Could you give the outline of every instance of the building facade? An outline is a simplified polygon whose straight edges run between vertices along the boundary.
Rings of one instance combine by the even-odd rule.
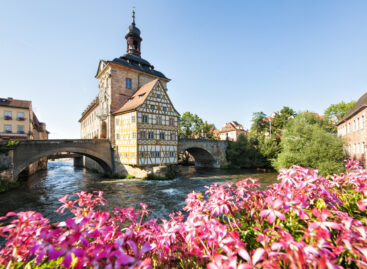
[[[346,117],[337,124],[337,133],[339,137],[342,137],[343,141],[344,147],[349,156],[355,159],[360,161],[366,168],[367,166],[366,150],[367,136],[366,120],[367,116],[367,93],[365,93],[357,102],[351,110],[346,116]]]
[[[39,121],[36,115],[33,111],[31,101],[14,99],[10,97],[8,98],[0,98],[0,140],[41,140],[48,139],[49,132],[46,129],[46,124]],[[21,174],[25,176],[30,175],[37,171],[47,169],[47,164],[48,158],[44,157],[38,161],[31,164]]]
[[[32,102],[25,100],[18,100],[10,97],[8,98],[0,98],[0,140],[10,140],[41,139],[48,139],[48,135],[49,133],[46,129],[46,124],[39,121],[32,108]]]
[[[239,135],[241,134],[248,135],[248,131],[244,129],[244,128],[242,125],[235,121],[234,121],[226,123],[221,129],[220,129],[216,131],[217,135],[221,141],[222,140],[237,141]]]
[[[125,36],[127,47],[127,53],[122,56],[111,61],[100,60],[96,76],[99,82],[99,91],[97,96],[88,106],[83,113],[79,121],[81,125],[81,137],[87,139],[108,138],[115,150],[115,157],[116,169],[121,165],[128,165],[136,167],[173,164],[177,163],[177,143],[178,121],[179,114],[175,109],[168,95],[167,84],[170,80],[162,73],[158,71],[146,60],[141,57],[141,40],[140,31],[135,24],[135,17],[133,13],[133,22],[129,27]]]

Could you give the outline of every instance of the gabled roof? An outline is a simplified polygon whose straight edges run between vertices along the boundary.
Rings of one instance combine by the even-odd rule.
[[[0,98],[0,106],[4,106],[11,107],[20,108],[29,109],[31,106],[32,101],[22,100],[15,99],[8,97],[10,98]]]
[[[339,125],[341,124],[352,117],[364,108],[366,108],[367,106],[367,91],[365,94],[361,96],[357,102],[350,111],[337,125]]]
[[[218,130],[218,132],[222,133],[226,132],[235,131],[246,132],[246,130],[244,130],[243,126],[236,121],[231,121],[233,122],[227,122],[222,129]]]
[[[149,94],[154,87],[158,82],[158,78],[142,86],[130,97],[126,103],[122,105],[123,106],[112,114],[117,114],[123,112],[129,111],[134,109],[138,107],[143,104]]]

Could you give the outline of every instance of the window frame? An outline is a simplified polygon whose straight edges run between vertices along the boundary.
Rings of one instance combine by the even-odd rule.
[[[23,125],[18,125],[17,128],[17,133],[22,134],[26,133],[25,132],[25,126]],[[21,126],[22,128],[21,129],[23,130],[20,130],[20,128]]]
[[[12,111],[4,111],[4,119],[7,120],[12,120]]]
[[[148,123],[149,119],[148,120],[148,115],[142,115],[142,123]]]
[[[132,89],[132,79],[131,78],[127,78],[126,76],[125,81],[125,88],[130,89]]]
[[[7,133],[12,133],[12,125],[9,124],[5,124],[4,127],[4,132]],[[7,128],[8,127],[10,128]]]
[[[25,113],[23,112],[17,112],[17,119],[20,120],[25,120]]]

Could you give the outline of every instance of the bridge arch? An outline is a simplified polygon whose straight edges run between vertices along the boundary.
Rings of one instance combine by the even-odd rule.
[[[206,167],[219,168],[223,165],[227,164],[226,155],[226,150],[228,145],[228,141],[223,141],[204,139],[180,139],[178,145],[178,153],[181,154],[186,151],[194,157],[195,161],[195,166],[200,167]]]
[[[59,152],[70,152],[89,157],[98,163],[103,169],[106,174],[111,174],[113,171],[113,164],[112,151],[110,143],[108,140],[34,140],[30,141],[21,141],[14,151],[14,168],[13,177],[17,178],[21,172],[31,164],[39,160],[43,157],[47,157],[58,153]]]
[[[205,149],[198,147],[189,147],[191,148],[187,148],[183,151],[187,151],[190,155],[194,157],[195,161],[195,166],[200,167],[217,167],[219,166],[214,156],[213,156]]]

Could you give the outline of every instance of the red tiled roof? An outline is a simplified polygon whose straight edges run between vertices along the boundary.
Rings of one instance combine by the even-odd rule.
[[[230,122],[226,123],[224,127],[221,129],[217,131],[220,133],[221,133],[233,131],[246,132],[243,127],[242,125],[235,121]]]
[[[14,107],[19,108],[29,109],[31,106],[31,101],[24,100],[20,100],[11,98],[0,98],[0,106]]]
[[[117,114],[123,112],[124,112],[135,109],[136,108],[143,104],[145,100],[151,91],[158,81],[158,79],[156,79],[142,86],[128,99],[126,103],[122,105],[123,106],[112,114]]]

